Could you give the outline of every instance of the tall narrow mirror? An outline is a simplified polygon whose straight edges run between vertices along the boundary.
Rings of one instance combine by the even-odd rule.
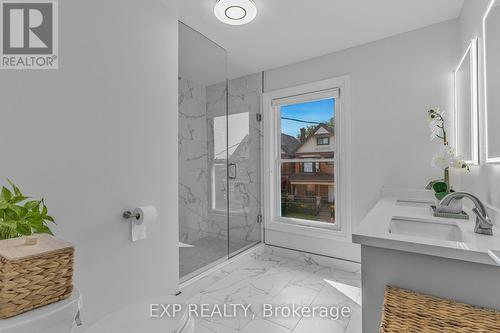
[[[455,72],[455,136],[457,155],[462,156],[465,161],[469,164],[479,164],[478,118],[478,104],[477,97],[478,91],[477,68],[477,39],[473,39],[470,43]]]
[[[485,108],[486,130],[486,153],[488,163],[500,163],[500,94],[498,93],[500,89],[500,0],[494,0],[491,3],[484,17],[483,22],[484,51],[485,73]]]

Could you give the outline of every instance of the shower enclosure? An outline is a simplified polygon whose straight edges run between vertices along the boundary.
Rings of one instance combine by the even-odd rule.
[[[184,24],[179,24],[179,242],[180,279],[184,281],[260,242],[261,238],[261,130],[260,115],[262,84],[262,73],[231,80],[226,80],[226,50]]]

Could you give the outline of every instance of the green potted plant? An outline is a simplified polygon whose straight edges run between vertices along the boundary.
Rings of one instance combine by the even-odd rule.
[[[43,199],[37,200],[33,200],[29,197],[23,195],[19,188],[12,182],[8,179],[11,189],[3,186],[0,193],[0,240],[32,235],[41,233],[52,234],[48,224],[55,223],[53,218],[48,214],[48,210]]]
[[[0,319],[4,319],[68,298],[73,291],[74,249],[72,244],[59,239],[53,236],[49,226],[54,220],[48,213],[47,207],[43,199],[34,200],[24,195],[16,185],[9,180],[10,188],[2,187],[0,191],[0,298]]]

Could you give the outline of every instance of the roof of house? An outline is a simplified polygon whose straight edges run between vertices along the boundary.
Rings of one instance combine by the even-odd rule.
[[[307,142],[310,138],[318,136],[325,136],[325,134],[329,134],[327,135],[332,136],[334,135],[334,127],[327,124],[321,123],[323,124],[318,124],[308,135],[303,142],[299,143],[299,145],[295,148],[295,152],[296,151]],[[327,133],[322,133],[316,134],[320,128],[323,128],[326,132]]]
[[[308,137],[307,139],[308,139],[312,136],[316,135],[316,132],[321,128],[325,129],[330,135],[334,135],[334,131],[333,126],[331,126],[327,124],[318,124],[316,127],[311,133]],[[320,133],[320,135],[323,135],[323,133]]]
[[[281,134],[281,147],[284,152],[288,154],[290,154],[294,152],[301,144],[299,140],[292,136],[282,133]]]

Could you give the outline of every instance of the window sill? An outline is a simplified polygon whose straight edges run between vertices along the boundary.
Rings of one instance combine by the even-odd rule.
[[[284,218],[279,217],[266,224],[266,229],[295,234],[300,235],[305,235],[318,238],[342,241],[351,243],[351,235],[346,233],[346,231],[342,229],[340,225],[329,225],[327,222],[323,227],[322,222],[317,222],[312,225],[305,225],[309,222],[298,219]]]

